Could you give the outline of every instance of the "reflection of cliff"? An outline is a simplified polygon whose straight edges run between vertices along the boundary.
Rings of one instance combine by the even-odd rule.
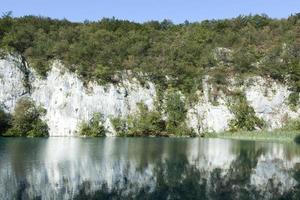
[[[272,144],[212,139],[208,140],[194,139],[134,138],[81,139],[69,138],[55,138],[46,140],[29,140],[25,139],[15,140],[8,140],[2,144],[0,140],[0,199],[10,199],[19,197],[23,199],[31,199],[38,196],[44,199],[173,199],[245,199],[273,199],[280,196],[294,198],[300,193],[294,189],[299,187],[299,168],[298,164],[300,159],[297,147],[285,144]]]

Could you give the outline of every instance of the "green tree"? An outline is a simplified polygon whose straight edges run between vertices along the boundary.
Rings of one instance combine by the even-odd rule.
[[[84,122],[80,124],[79,131],[80,135],[84,136],[95,137],[100,137],[105,136],[105,129],[103,125],[101,114],[97,113],[94,113],[92,118],[87,122]]]
[[[35,106],[34,102],[32,100],[25,98],[23,98],[18,101],[14,111],[12,115],[12,127],[3,135],[8,136],[22,136],[39,137],[43,137],[48,136],[48,128],[47,124],[43,121],[42,121],[41,117],[45,115],[46,111],[46,110],[40,107]]]
[[[185,103],[183,99],[181,94],[175,91],[170,91],[167,95],[166,102],[165,111],[167,115],[167,121],[166,126],[167,132],[170,134],[183,135],[189,135],[193,134],[189,128],[187,127],[186,122],[185,123],[187,111],[185,107]]]
[[[154,110],[150,111],[147,106],[140,102],[139,107],[139,111],[133,115],[132,114],[129,118],[128,126],[129,126],[128,130],[130,135],[161,135],[165,134],[166,129],[166,125],[164,120],[163,120],[161,115],[158,111]]]
[[[254,109],[250,106],[249,106],[247,101],[245,97],[242,95],[243,96],[238,96],[234,103],[230,106],[231,110],[231,111],[234,115],[234,119],[230,120],[229,126],[231,131],[237,131],[241,130],[252,131],[258,128],[263,128],[264,124],[264,121],[256,116],[255,113]]]

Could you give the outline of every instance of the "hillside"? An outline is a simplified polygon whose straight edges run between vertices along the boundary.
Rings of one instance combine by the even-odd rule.
[[[43,17],[29,16],[15,18],[5,14],[0,20],[0,38],[1,50],[0,73],[1,82],[0,93],[0,103],[2,111],[12,114],[12,120],[7,127],[16,121],[15,107],[22,98],[28,98],[38,106],[34,109],[42,113],[35,114],[48,124],[50,135],[77,135],[83,131],[92,135],[142,135],[146,134],[157,135],[199,135],[206,132],[220,132],[225,131],[266,129],[271,130],[284,127],[292,119],[296,119],[299,115],[300,69],[300,15],[296,14],[286,19],[272,19],[266,16],[242,16],[232,19],[205,21],[198,23],[186,23],[176,25],[167,20],[160,22],[153,21],[141,24],[115,19],[103,19],[97,22],[72,23],[66,20],[57,20]],[[37,125],[41,130],[45,130],[44,124],[35,118]]]

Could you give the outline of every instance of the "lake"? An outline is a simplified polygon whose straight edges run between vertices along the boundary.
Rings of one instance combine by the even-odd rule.
[[[0,138],[0,199],[85,199],[257,199],[300,199],[300,146],[293,143],[265,142],[215,139],[187,138],[51,138],[47,139],[39,138]]]

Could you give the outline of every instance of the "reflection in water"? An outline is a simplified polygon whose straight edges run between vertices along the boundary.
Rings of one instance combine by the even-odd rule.
[[[271,143],[239,141],[235,140],[203,139],[137,138],[112,138],[90,139],[68,138],[33,139],[8,139],[0,138],[0,199],[274,199],[278,198],[287,199],[300,199],[300,147],[293,144]]]

